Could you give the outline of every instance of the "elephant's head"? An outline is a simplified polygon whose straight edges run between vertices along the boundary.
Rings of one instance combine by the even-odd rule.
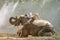
[[[10,24],[17,26],[21,23],[24,24],[26,21],[27,23],[27,20],[25,16],[20,16],[19,18],[15,17],[11,17],[9,20]]]

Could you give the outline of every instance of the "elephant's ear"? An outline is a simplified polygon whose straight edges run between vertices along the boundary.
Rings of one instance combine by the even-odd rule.
[[[17,21],[17,16],[16,18],[12,17],[11,16],[9,20],[10,24],[15,25]]]

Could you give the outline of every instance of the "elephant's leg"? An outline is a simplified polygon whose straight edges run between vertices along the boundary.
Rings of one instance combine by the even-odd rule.
[[[22,37],[22,30],[20,30],[20,32],[19,36]]]
[[[41,29],[38,33],[38,36],[52,36],[52,33],[50,32],[45,32],[42,30]]]
[[[22,37],[22,30],[18,30],[17,33],[18,36],[21,37]]]
[[[52,31],[53,32],[52,28],[46,27],[42,28],[38,33],[38,36],[52,36],[53,35]]]
[[[38,31],[38,36],[43,36],[43,29],[39,30],[41,31]]]
[[[55,30],[54,27],[51,31],[53,35],[55,34]]]
[[[26,30],[22,30],[22,37],[28,37],[28,31]]]
[[[42,35],[44,36],[52,36],[52,33],[51,32],[47,32]]]
[[[36,28],[35,30],[31,31],[30,32],[31,35],[34,36],[39,36],[37,35],[38,31]]]
[[[19,37],[28,37],[28,33],[27,30],[21,30],[19,31],[18,29],[17,34]]]
[[[50,36],[51,33],[51,36],[55,34],[55,29],[52,27],[45,27],[44,29],[46,34],[48,34]]]

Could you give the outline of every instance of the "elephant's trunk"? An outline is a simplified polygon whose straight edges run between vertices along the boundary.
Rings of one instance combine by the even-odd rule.
[[[17,24],[17,20],[18,20],[16,16],[16,18],[12,17],[11,16],[9,20],[10,24],[11,24],[16,26]],[[14,21],[13,22],[13,20],[14,20]]]

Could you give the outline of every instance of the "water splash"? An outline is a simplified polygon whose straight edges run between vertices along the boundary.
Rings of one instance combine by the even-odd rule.
[[[45,5],[46,4],[46,0],[43,0],[42,5]]]
[[[44,5],[46,5],[50,2],[54,0],[41,0],[42,2],[40,6],[42,8],[46,6]]]
[[[47,2],[47,0],[42,0],[42,5],[41,3],[40,7],[43,8]]]
[[[17,1],[13,6],[12,12],[10,13],[13,13],[19,2],[19,0],[17,0]]]
[[[18,4],[18,0],[15,4],[12,2],[5,3],[0,10],[0,27],[5,25],[5,21],[9,14],[13,13]]]
[[[4,25],[4,21],[6,17],[6,16],[10,11],[13,5],[14,4],[8,3],[8,6],[7,3],[5,3],[0,10],[0,19],[1,17],[0,22],[0,26]]]

